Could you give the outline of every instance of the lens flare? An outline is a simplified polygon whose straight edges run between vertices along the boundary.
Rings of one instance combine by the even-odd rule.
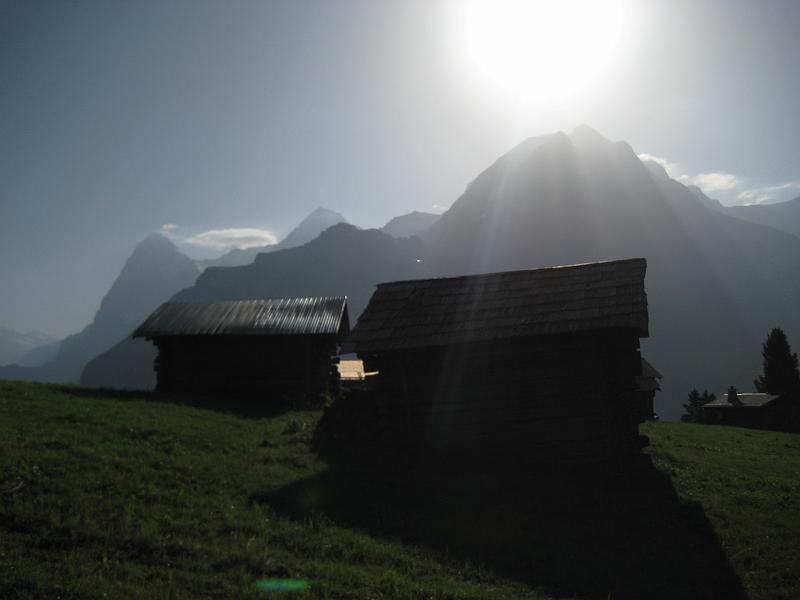
[[[256,582],[256,588],[262,591],[293,591],[309,589],[311,584],[306,580],[284,579],[264,579]]]

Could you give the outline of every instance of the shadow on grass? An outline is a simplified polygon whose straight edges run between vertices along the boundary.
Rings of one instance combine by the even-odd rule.
[[[291,518],[311,523],[323,515],[337,524],[360,530],[371,535],[430,548],[450,560],[484,566],[499,576],[520,581],[543,593],[601,599],[745,598],[744,592],[699,504],[680,501],[667,475],[650,470],[634,483],[609,483],[599,478],[550,477],[546,480],[502,474],[459,474],[407,469],[390,477],[378,469],[350,464],[336,467],[272,493],[252,496],[251,502],[268,502],[274,509]]]
[[[104,388],[90,388],[66,385],[54,385],[55,389],[64,394],[84,398],[110,399],[124,401],[141,400],[167,404],[186,406],[252,418],[266,418],[279,416],[293,410],[306,410],[313,407],[282,399],[278,400],[257,396],[229,396],[194,394],[167,394],[154,391],[143,391],[119,390]]]

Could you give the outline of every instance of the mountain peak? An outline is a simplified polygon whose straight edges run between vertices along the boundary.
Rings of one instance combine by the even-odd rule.
[[[155,232],[154,232],[147,235],[134,249],[134,254],[141,251],[179,252],[177,248],[165,235]]]
[[[159,233],[151,233],[145,237],[142,241],[137,244],[126,262],[125,268],[131,268],[135,265],[152,265],[161,262],[176,260],[176,257],[186,258],[171,240]]]
[[[599,132],[587,125],[581,124],[574,129],[572,133],[568,137],[574,144],[579,147],[606,145],[611,143],[611,141],[600,134]]]
[[[531,137],[524,140],[509,152],[509,154],[527,153],[537,149],[542,146],[550,144],[555,144],[565,146],[573,146],[581,148],[603,146],[611,144],[610,140],[602,135],[596,130],[585,124],[581,124],[574,129],[572,133],[568,134],[560,130],[554,133]]]
[[[327,208],[320,206],[311,212],[306,218],[328,217],[331,216],[343,219],[345,218],[337,212]]]
[[[340,214],[332,210],[322,207],[318,207],[300,222],[279,244],[280,249],[284,249],[302,245],[314,239],[324,231],[330,227],[339,223],[347,223],[347,220]]]

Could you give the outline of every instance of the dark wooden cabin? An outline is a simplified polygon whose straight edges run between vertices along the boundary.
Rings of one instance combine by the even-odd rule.
[[[450,456],[468,455],[500,460],[504,465],[602,462],[612,469],[625,468],[639,455],[642,443],[637,431],[641,413],[637,377],[641,375],[640,337],[648,336],[648,313],[644,286],[646,260],[637,259],[449,278],[380,283],[347,342],[344,351],[356,351],[367,371],[379,371],[375,377],[376,399],[387,441],[419,452]]]
[[[350,333],[346,297],[322,297],[200,302],[168,302],[160,306],[133,334],[133,338],[142,337],[153,342],[159,348],[156,361],[157,389],[162,392],[238,395],[267,395],[279,398],[311,397],[324,392],[335,369],[333,358],[337,353],[339,343]]]
[[[762,393],[740,393],[732,386],[724,395],[702,406],[701,422],[709,424],[717,424],[769,430],[795,432],[800,430],[800,404],[788,394],[783,395]]]

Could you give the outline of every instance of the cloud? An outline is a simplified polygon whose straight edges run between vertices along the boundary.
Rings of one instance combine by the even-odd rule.
[[[637,156],[643,161],[649,161],[662,166],[670,177],[686,185],[695,185],[708,195],[720,193],[725,205],[734,204],[738,201],[748,204],[759,204],[785,200],[787,192],[800,191],[800,181],[795,180],[784,183],[759,187],[746,188],[747,180],[733,174],[725,172],[717,172],[701,173],[694,175],[681,174],[676,164],[664,158],[646,153],[641,153]]]
[[[735,175],[724,172],[712,172],[710,173],[701,173],[692,177],[685,176],[680,178],[683,182],[684,179],[701,188],[707,195],[715,192],[731,190],[741,185],[741,179]]]
[[[677,173],[677,166],[675,163],[671,162],[664,158],[646,153],[641,153],[637,155],[640,160],[653,162],[661,166],[667,173],[671,177],[676,177]]]
[[[727,191],[738,187],[741,183],[740,178],[735,175],[724,172],[718,172],[702,173],[692,176],[680,173],[677,164],[665,158],[646,153],[641,153],[637,156],[643,161],[649,161],[657,164],[661,166],[671,178],[675,179],[687,185],[695,185],[699,187],[706,193],[712,193],[722,191]]]
[[[437,204],[433,204],[431,208],[432,208],[433,212],[436,213],[441,214],[447,210],[448,210],[448,207],[443,205]]]
[[[166,223],[161,226],[161,231],[168,234],[178,229],[179,227],[178,225],[171,223]]]
[[[744,190],[737,195],[737,199],[748,204],[757,204],[768,203],[775,200],[780,193],[795,190],[800,191],[800,181],[792,181],[781,184]]]
[[[235,248],[244,248],[276,244],[278,240],[275,234],[268,230],[252,228],[230,228],[205,231],[185,239],[183,243],[219,250],[225,250]]]

